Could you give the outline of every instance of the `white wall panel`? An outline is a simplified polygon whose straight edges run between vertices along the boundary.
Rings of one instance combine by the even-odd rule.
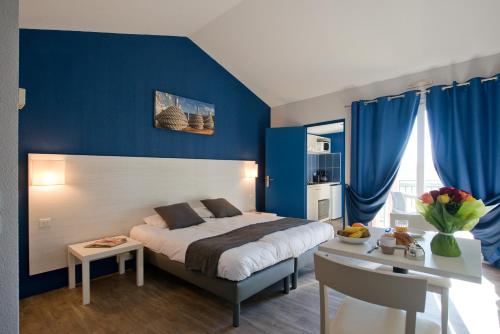
[[[55,186],[29,186],[29,255],[31,275],[65,267],[66,263],[66,246],[73,243],[120,234],[128,234],[132,226],[142,224],[142,218],[154,214],[154,207],[181,202],[200,205],[199,200],[207,198],[225,197],[243,211],[255,210],[255,179],[245,177],[245,166],[255,162],[247,161],[130,157],[67,155],[50,155],[30,154],[30,159],[39,159],[60,158],[66,160],[66,184]],[[50,227],[39,227],[39,219],[51,218]]]

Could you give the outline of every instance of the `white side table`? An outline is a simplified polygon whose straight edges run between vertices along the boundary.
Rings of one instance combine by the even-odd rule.
[[[277,216],[277,214],[276,213],[264,212],[255,211],[251,213],[253,213],[263,215],[273,216]]]
[[[69,286],[70,289],[75,288],[75,263],[78,258],[82,264],[82,286],[83,304],[85,305],[90,303],[90,273],[89,266],[91,261],[97,260],[113,256],[117,256],[119,261],[119,270],[120,274],[124,274],[124,261],[121,255],[128,252],[135,251],[136,253],[136,280],[137,286],[142,286],[144,281],[143,274],[143,247],[142,243],[130,238],[123,236],[119,236],[127,238],[127,242],[117,246],[109,248],[85,248],[85,246],[95,241],[91,241],[70,245],[68,247],[68,264]]]

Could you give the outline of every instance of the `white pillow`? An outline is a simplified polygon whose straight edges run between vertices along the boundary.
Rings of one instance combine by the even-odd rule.
[[[201,206],[197,207],[193,207],[193,210],[202,218],[212,218],[214,217],[213,213],[204,206],[199,205]]]
[[[143,218],[143,221],[148,225],[160,228],[167,228],[167,224],[166,223],[160,215],[156,214],[151,216]]]

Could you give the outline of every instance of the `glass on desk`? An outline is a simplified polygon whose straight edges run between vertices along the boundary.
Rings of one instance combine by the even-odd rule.
[[[408,232],[409,224],[408,220],[395,220],[395,231],[398,232]]]

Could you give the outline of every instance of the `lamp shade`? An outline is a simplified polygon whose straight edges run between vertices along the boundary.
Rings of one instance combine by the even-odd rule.
[[[65,160],[31,160],[31,185],[36,186],[44,186],[61,185],[65,184]]]

